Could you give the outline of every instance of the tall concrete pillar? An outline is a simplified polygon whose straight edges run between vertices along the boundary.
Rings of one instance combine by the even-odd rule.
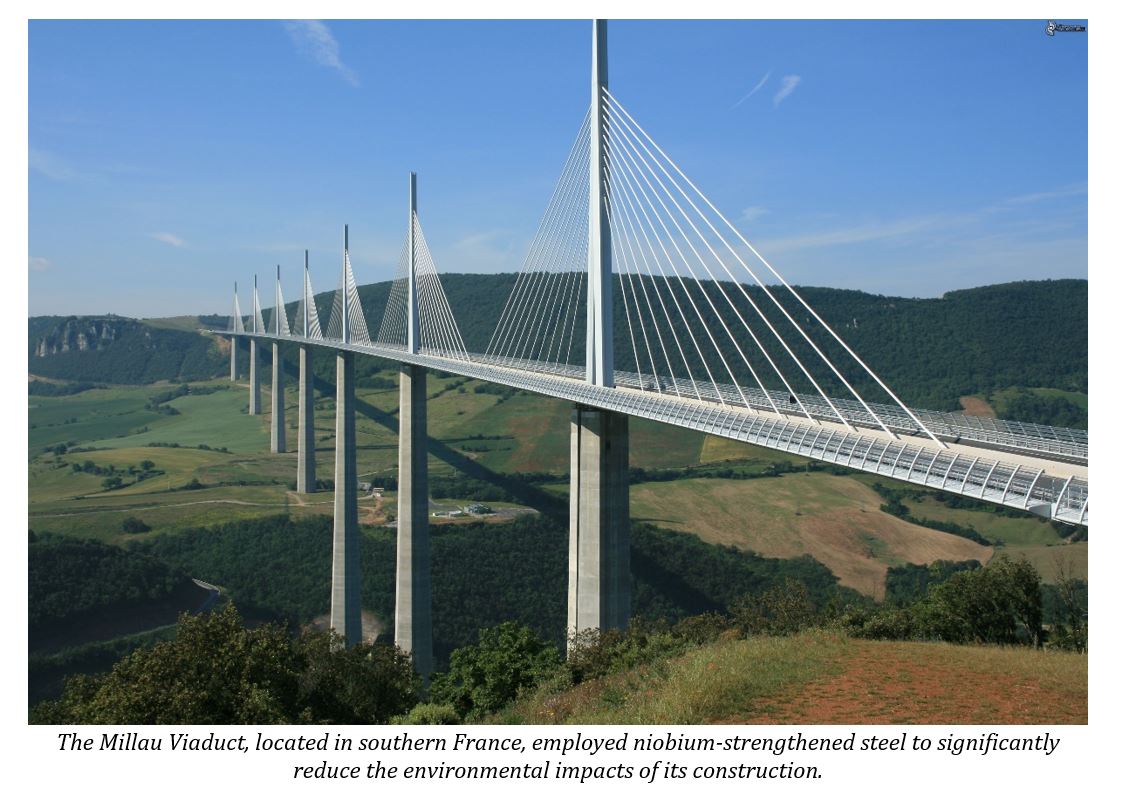
[[[271,424],[270,453],[286,453],[285,426],[284,380],[282,369],[281,349],[279,341],[272,341],[272,376],[271,399]]]
[[[426,681],[433,670],[431,607],[430,552],[428,528],[427,429],[426,375],[424,367],[402,364],[400,375],[400,411],[398,481],[398,515],[395,631],[395,645],[410,654],[415,668]]]
[[[237,367],[237,352],[238,339],[234,336],[230,341],[230,380],[235,382],[238,378]]]
[[[258,354],[256,342],[253,338],[249,338],[250,358],[250,381],[249,414],[256,415],[261,413],[261,398]]]
[[[358,496],[355,447],[355,403],[353,354],[339,351],[337,358],[337,379],[335,476],[331,620],[331,628],[344,636],[347,647],[362,641],[361,613],[360,560],[357,503]]]
[[[568,635],[591,628],[604,630],[626,628],[630,617],[629,477],[628,469],[629,443],[628,417],[624,415],[575,405],[571,417],[570,540],[569,551]]]
[[[315,493],[315,471],[313,405],[313,375],[311,363],[308,358],[309,348],[303,345],[299,349],[298,446],[297,493]]]

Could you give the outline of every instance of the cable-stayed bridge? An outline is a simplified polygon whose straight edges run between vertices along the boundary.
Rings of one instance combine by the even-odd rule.
[[[278,272],[273,304],[264,312],[255,281],[251,315],[243,318],[236,286],[228,335],[232,340],[232,378],[237,378],[237,340],[272,342],[271,452],[286,451],[281,342],[299,344],[298,491],[313,491],[312,350],[337,352],[337,443],[335,480],[333,626],[353,642],[360,639],[355,482],[353,358],[362,354],[401,363],[396,640],[423,673],[431,669],[428,557],[425,369],[434,369],[566,400],[571,408],[571,519],[568,630],[625,626],[629,613],[628,417],[645,418],[971,497],[1072,524],[1088,524],[1087,432],[910,408],[709,200],[608,89],[605,22],[594,27],[591,101],[529,250],[487,346],[468,347],[447,296],[418,216],[415,175],[411,175],[409,217],[404,246],[384,313],[364,313],[352,268],[346,227],[340,283],[323,327],[305,257],[301,296],[290,320]],[[251,352],[250,413],[262,410],[257,352]]]

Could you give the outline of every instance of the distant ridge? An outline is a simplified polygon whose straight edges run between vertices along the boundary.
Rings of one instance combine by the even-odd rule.
[[[958,409],[958,397],[1015,386],[1044,387],[1083,392],[1087,390],[1088,283],[1083,279],[1014,282],[953,291],[938,298],[900,298],[818,286],[797,289],[911,406],[950,410]],[[150,383],[159,380],[200,380],[227,373],[226,347],[211,336],[192,331],[193,319],[182,318],[171,328],[160,326],[162,319],[144,321],[113,316],[45,317],[29,318],[29,373],[58,379],[122,383]],[[481,352],[486,346],[516,277],[512,274],[446,274],[441,277],[449,300],[460,303],[454,312],[468,347]],[[391,281],[359,286],[361,301],[373,333],[386,303]],[[616,367],[633,368],[629,345],[616,344]],[[319,313],[324,322],[333,298],[331,291],[316,296]],[[219,316],[202,316],[197,320],[202,328],[219,326]],[[359,374],[366,378],[377,366],[362,362]],[[292,318],[297,305],[292,301],[286,308]]]

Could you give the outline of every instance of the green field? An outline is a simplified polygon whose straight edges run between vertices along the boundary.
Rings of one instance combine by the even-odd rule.
[[[134,515],[156,531],[285,513],[300,516],[331,511],[331,493],[299,495],[291,491],[296,474],[296,388],[286,387],[288,454],[268,454],[269,414],[247,415],[248,385],[219,379],[200,386],[223,387],[211,393],[180,396],[162,404],[178,413],[146,408],[151,398],[173,391],[173,385],[111,386],[66,397],[29,397],[29,519],[31,528],[122,542],[134,537],[123,531],[123,519]],[[943,559],[988,561],[994,550],[957,536],[909,524],[879,511],[882,500],[869,486],[874,480],[891,487],[904,485],[863,474],[836,476],[826,472],[804,472],[805,460],[774,451],[638,419],[631,422],[631,466],[651,470],[726,466],[756,474],[772,464],[792,462],[798,470],[772,479],[683,479],[632,486],[631,517],[694,533],[707,542],[739,547],[782,558],[809,554],[826,564],[844,584],[876,597],[882,596],[887,567]],[[569,404],[535,395],[483,388],[474,381],[428,375],[431,476],[452,476],[457,469],[477,478],[503,473],[567,474]],[[929,498],[905,501],[915,517],[973,527],[1017,556],[1027,557],[1049,581],[1062,561],[1086,577],[1086,544],[1065,544],[1045,521],[951,508]],[[362,478],[396,475],[398,390],[396,371],[381,371],[360,389],[357,426],[358,472]],[[334,400],[319,394],[315,401],[317,478],[333,479]],[[127,474],[120,489],[103,489],[104,473],[76,472],[72,466],[89,464],[100,472],[113,465],[117,473],[140,468],[147,460],[159,474],[137,482]],[[381,522],[394,505],[366,499],[361,504],[362,522]],[[566,484],[544,484],[549,493],[566,495]],[[48,448],[70,442],[69,452],[57,456]],[[438,499],[442,505],[460,505],[465,499]],[[269,391],[263,390],[263,404],[268,412]]]
[[[884,595],[886,569],[906,562],[920,564],[940,560],[990,559],[992,550],[960,537],[913,525],[880,511],[881,497],[854,477],[800,472],[773,478],[739,480],[693,479],[640,484],[631,488],[631,519],[649,521],[671,529],[692,532],[707,542],[743,548],[768,557],[791,558],[808,553],[829,567],[842,584],[879,599]]]

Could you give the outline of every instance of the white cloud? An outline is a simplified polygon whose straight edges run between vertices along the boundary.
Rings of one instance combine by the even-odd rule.
[[[315,20],[297,20],[284,23],[298,53],[322,66],[331,68],[338,72],[345,81],[354,87],[359,86],[359,80],[355,72],[341,61],[339,44],[327,26],[322,22]]]
[[[172,233],[166,232],[160,232],[149,235],[154,239],[177,248],[187,247],[187,243],[184,239]]]
[[[1007,198],[985,209],[986,213],[992,213],[1035,204],[1046,201],[1075,196],[1085,196],[1087,192],[1087,185],[1082,183],[1044,191],[1030,193]]]
[[[825,231],[813,232],[765,240],[757,240],[758,247],[774,253],[841,245],[849,245],[897,238],[952,225],[952,218],[933,217],[905,218],[893,221],[867,223]]]
[[[48,270],[51,264],[46,258],[42,257],[30,256],[28,262],[29,271],[42,272]]]
[[[729,109],[735,109],[742,104],[763,87],[767,82],[773,70],[769,70],[750,91]]]
[[[801,81],[800,75],[789,75],[782,78],[782,86],[775,95],[773,100],[773,104],[775,108],[797,88]]]
[[[66,181],[80,178],[81,174],[55,155],[45,150],[33,149],[29,148],[29,168],[53,180]]]
[[[768,209],[758,206],[749,206],[742,211],[738,219],[739,222],[746,223],[755,221],[769,213]]]

